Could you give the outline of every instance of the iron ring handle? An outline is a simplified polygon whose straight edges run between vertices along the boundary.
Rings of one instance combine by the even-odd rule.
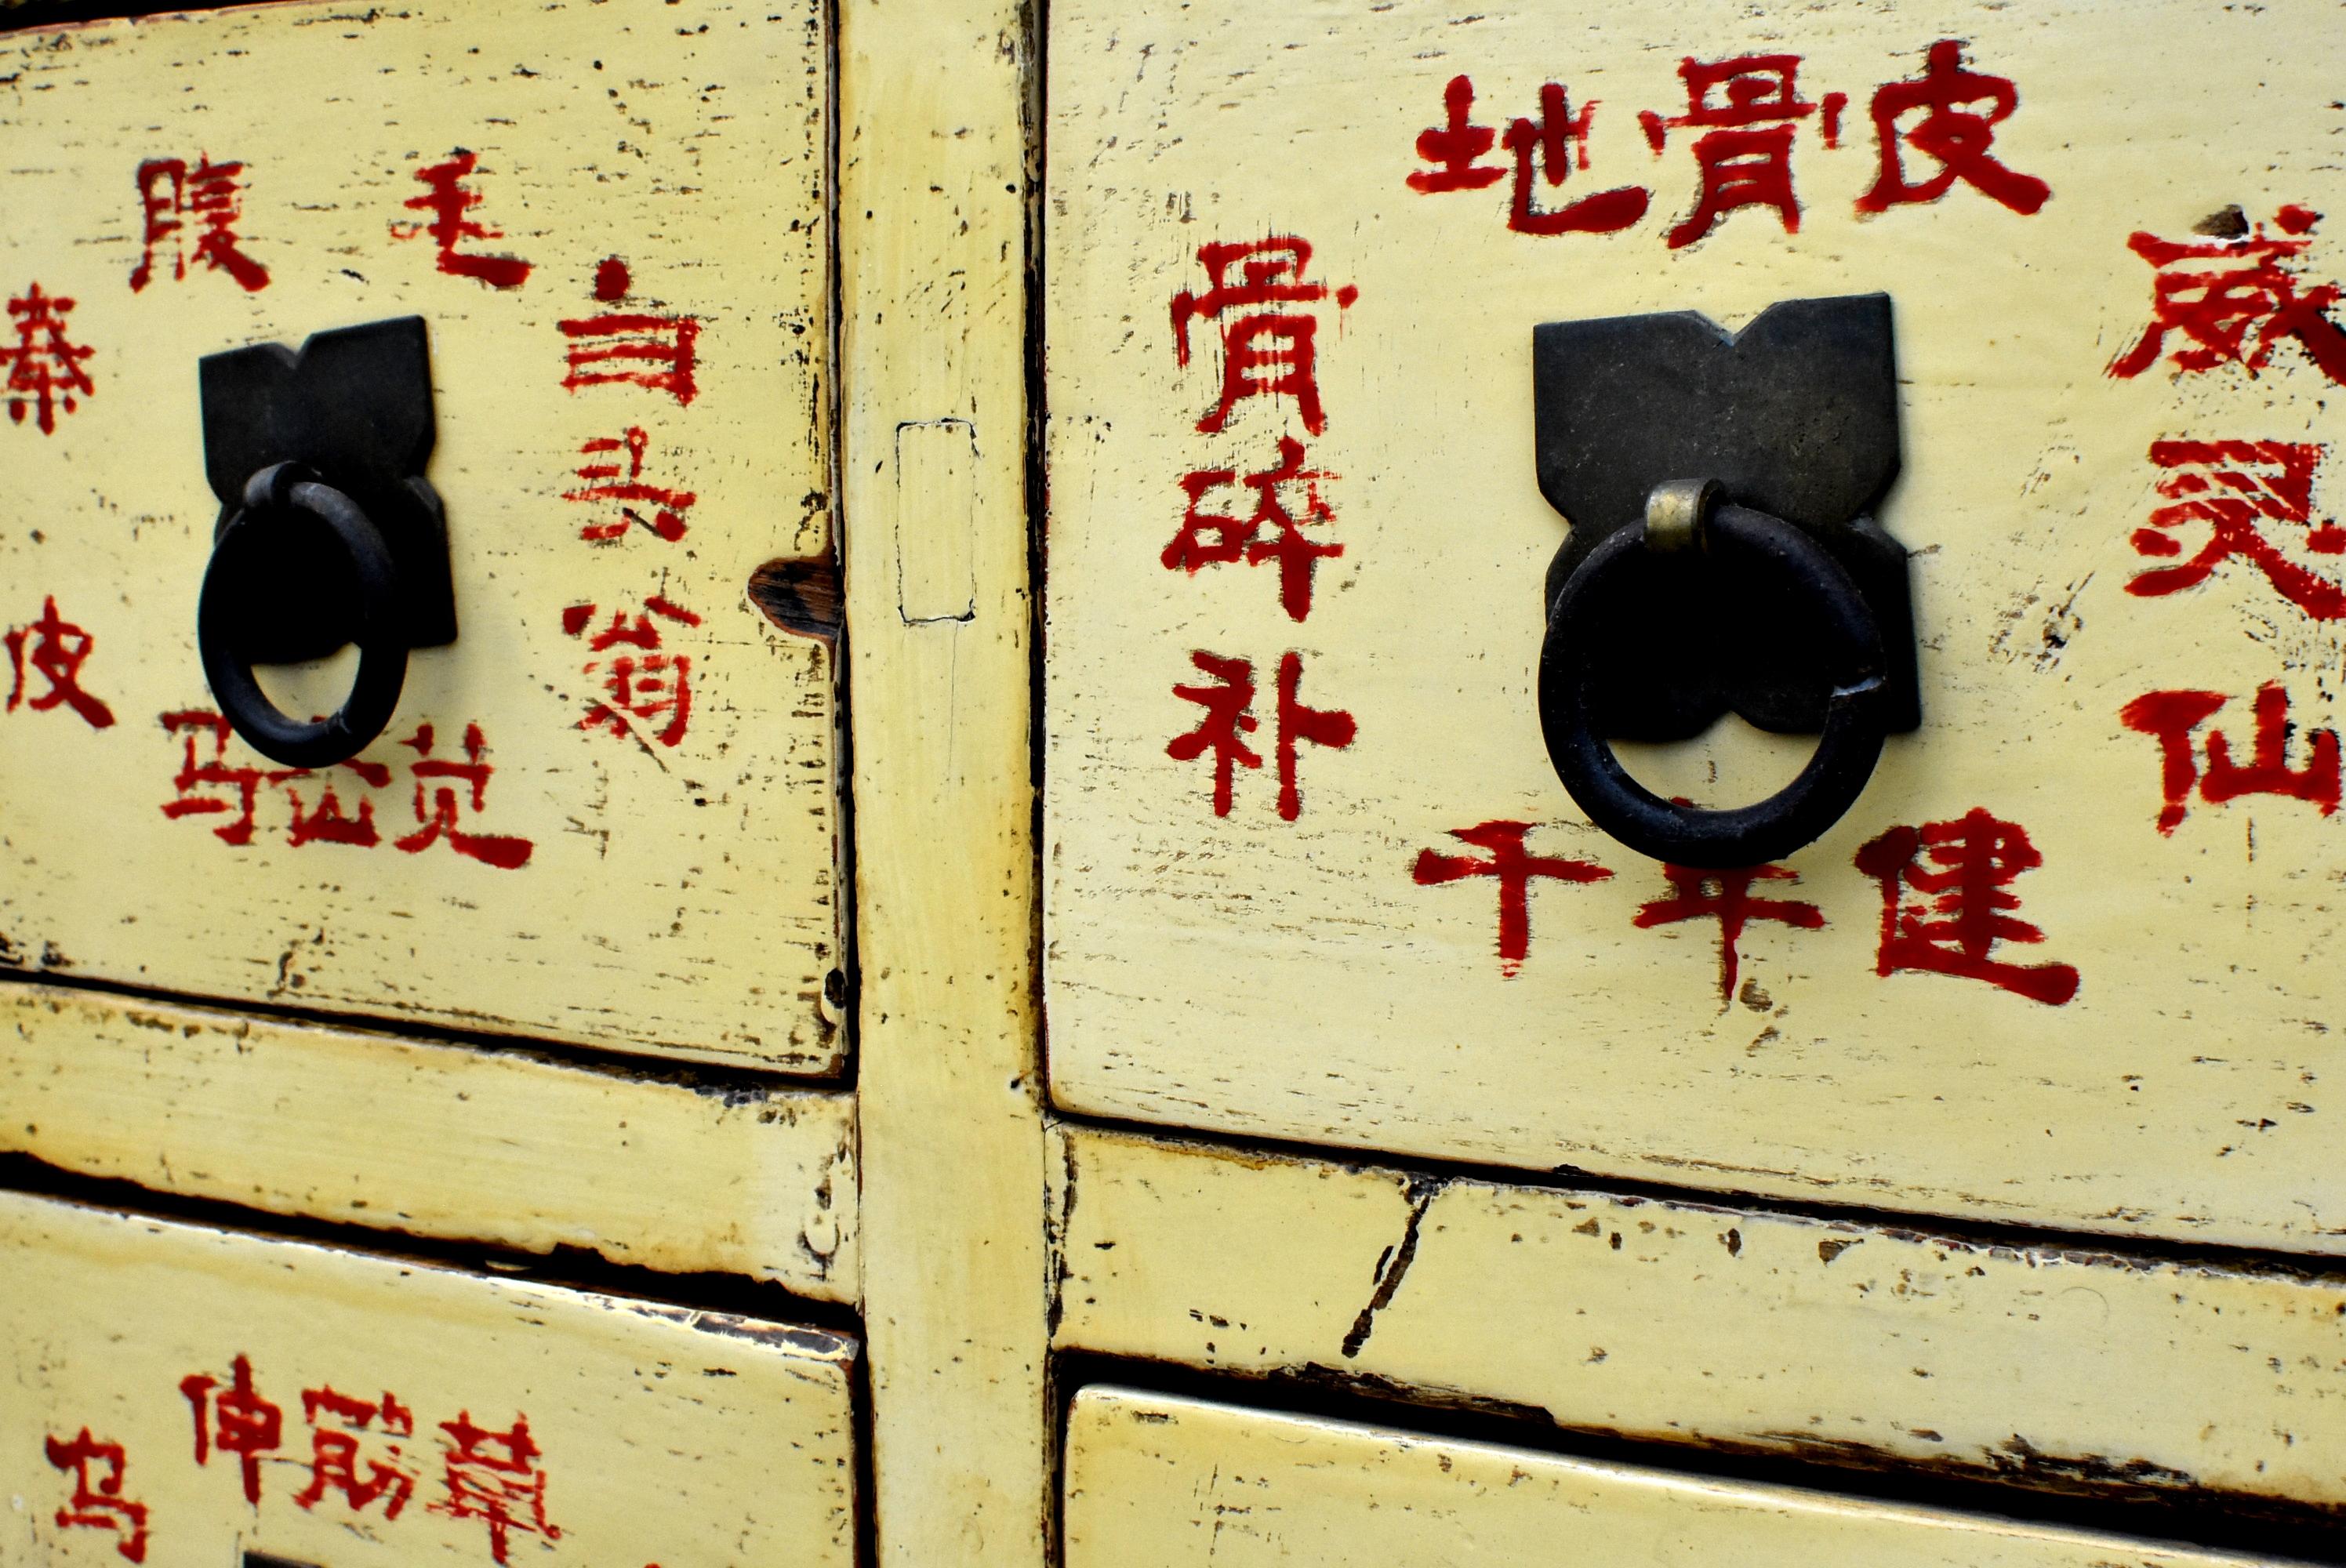
[[[1823,835],[1862,794],[1880,758],[1887,733],[1881,718],[1885,664],[1878,625],[1863,596],[1841,564],[1801,530],[1769,514],[1737,505],[1716,505],[1716,487],[1705,482],[1675,482],[1657,488],[1645,522],[1617,531],[1594,548],[1562,586],[1551,606],[1539,670],[1539,703],[1549,757],[1567,791],[1596,825],[1633,850],[1666,862],[1707,869],[1737,869],[1777,860]],[[1782,789],[1756,804],[1728,809],[1699,809],[1664,799],[1637,784],[1594,728],[1591,689],[1597,669],[1587,637],[1588,606],[1601,601],[1624,564],[1641,553],[1720,548],[1768,560],[1815,614],[1830,655],[1831,696],[1817,749],[1800,773]]]
[[[354,501],[297,463],[280,463],[256,473],[246,484],[241,504],[219,530],[203,580],[198,615],[198,644],[203,672],[224,717],[252,748],[275,761],[300,768],[324,768],[354,757],[381,734],[392,719],[405,679],[408,648],[400,617],[397,568],[380,530]],[[352,564],[359,596],[359,619],[352,636],[361,653],[352,689],[338,710],[323,719],[299,722],[278,709],[256,681],[250,658],[240,647],[231,587],[240,558],[262,545],[270,531],[291,526],[297,514],[325,524]]]

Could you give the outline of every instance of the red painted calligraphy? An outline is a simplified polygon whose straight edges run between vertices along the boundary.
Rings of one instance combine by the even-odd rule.
[[[683,515],[698,500],[694,493],[645,483],[641,478],[649,438],[643,427],[629,425],[620,436],[592,438],[580,446],[581,454],[597,460],[579,465],[575,473],[588,484],[563,493],[565,501],[600,507],[616,505],[617,515],[589,523],[581,528],[580,538],[592,542],[612,541],[627,535],[632,527],[642,527],[665,542],[674,543],[687,532]],[[624,464],[615,454],[625,452]]]
[[[453,1421],[438,1423],[448,1437],[443,1479],[447,1496],[428,1505],[431,1510],[454,1518],[481,1520],[488,1532],[492,1556],[498,1564],[507,1563],[509,1535],[517,1532],[540,1535],[547,1541],[559,1540],[563,1532],[548,1520],[546,1503],[546,1474],[535,1462],[544,1456],[531,1438],[525,1417],[518,1414],[511,1429],[499,1432],[476,1426],[465,1410]]]
[[[1349,284],[1331,291],[1325,283],[1304,280],[1313,248],[1305,240],[1291,237],[1275,237],[1257,241],[1206,243],[1197,252],[1210,281],[1203,294],[1182,290],[1170,303],[1178,362],[1185,367],[1190,361],[1190,321],[1212,320],[1220,327],[1222,373],[1217,405],[1196,423],[1199,432],[1220,432],[1239,402],[1257,397],[1290,397],[1308,433],[1322,433],[1326,422],[1317,381],[1316,340],[1319,319],[1310,308],[1332,300],[1340,311],[1352,306],[1358,290]]]
[[[86,1425],[73,1440],[46,1436],[44,1444],[46,1460],[56,1470],[72,1471],[75,1488],[68,1502],[55,1512],[55,1522],[59,1529],[107,1529],[121,1537],[114,1543],[119,1554],[132,1563],[144,1562],[148,1539],[147,1505],[123,1496],[127,1462],[122,1444],[96,1441]],[[93,1479],[92,1465],[103,1463],[105,1473]]]
[[[432,725],[425,723],[402,743],[417,752],[420,759],[409,767],[415,782],[413,802],[416,820],[422,826],[414,832],[393,841],[396,850],[418,854],[435,842],[444,842],[455,853],[500,869],[516,869],[527,863],[535,848],[531,840],[515,836],[476,834],[459,826],[466,812],[481,812],[494,767],[484,760],[486,746],[479,725],[467,724],[464,738],[464,762],[433,756],[436,738]]]
[[[208,1466],[212,1449],[236,1456],[240,1468],[243,1494],[249,1503],[258,1505],[260,1496],[260,1455],[273,1451],[280,1445],[282,1409],[258,1393],[248,1357],[240,1354],[233,1359],[231,1381],[222,1390],[216,1376],[199,1373],[181,1379],[178,1388],[191,1407],[194,1422],[194,1456],[199,1466]]]
[[[1334,521],[1321,485],[1338,475],[1304,465],[1304,443],[1284,435],[1279,441],[1280,462],[1271,468],[1244,475],[1243,485],[1255,494],[1251,512],[1243,520],[1233,513],[1203,510],[1209,494],[1239,480],[1234,469],[1194,470],[1179,481],[1187,500],[1181,528],[1159,556],[1164,567],[1194,575],[1207,565],[1242,561],[1253,565],[1275,561],[1280,570],[1281,605],[1291,620],[1301,623],[1310,614],[1314,573],[1318,561],[1342,555],[1343,545],[1313,540],[1302,529]]]
[[[1633,225],[1645,214],[1650,196],[1643,188],[1625,187],[1594,193],[1551,210],[1539,207],[1538,187],[1561,188],[1572,168],[1588,169],[1587,137],[1596,104],[1591,101],[1574,113],[1563,86],[1550,82],[1540,88],[1538,117],[1512,119],[1503,140],[1513,158],[1513,184],[1507,227],[1518,232],[1535,235],[1614,232]],[[1425,194],[1485,188],[1506,177],[1506,169],[1477,162],[1501,139],[1497,131],[1470,122],[1475,89],[1469,76],[1454,76],[1444,87],[1445,125],[1425,129],[1415,142],[1421,158],[1437,167],[1406,175],[1409,188]]]
[[[2020,901],[2005,889],[2021,874],[2043,863],[2024,829],[1976,808],[1954,820],[1892,828],[1864,845],[1855,856],[1855,865],[1880,884],[1884,907],[1876,965],[1881,976],[1909,970],[1980,980],[2036,1002],[2057,1005],[2070,1001],[2079,986],[2078,972],[2067,963],[2016,964],[1993,956],[1998,942],[2035,943],[2045,940],[2041,929],[2013,915]]]
[[[94,386],[83,366],[97,350],[70,341],[64,319],[76,307],[74,298],[46,295],[36,281],[23,297],[8,299],[6,310],[18,340],[13,347],[0,342],[0,365],[6,368],[5,389],[11,423],[23,423],[29,412],[37,428],[46,435],[54,433],[58,410],[69,414],[78,410],[76,396],[94,396]]]
[[[1432,849],[1422,850],[1413,864],[1413,880],[1420,886],[1435,886],[1468,879],[1489,878],[1497,881],[1497,951],[1502,976],[1513,978],[1527,957],[1530,941],[1529,887],[1535,878],[1584,884],[1607,879],[1614,873],[1596,863],[1528,853],[1525,840],[1533,823],[1515,820],[1494,820],[1447,832],[1449,836],[1486,852],[1486,858],[1445,854]]]
[[[1751,55],[1712,63],[1685,57],[1679,68],[1689,98],[1687,113],[1667,119],[1650,110],[1639,114],[1649,145],[1659,154],[1670,128],[1700,128],[1693,148],[1701,185],[1694,208],[1668,233],[1667,243],[1675,250],[1703,238],[1729,213],[1749,206],[1775,209],[1785,233],[1798,233],[1801,213],[1792,185],[1791,155],[1799,121],[1818,112],[1819,105],[1800,99],[1797,87],[1798,55]]]
[[[2237,557],[2258,568],[2278,592],[2318,621],[2346,616],[2346,588],[2335,576],[2335,558],[2346,554],[2346,528],[2312,515],[2312,477],[2327,452],[2322,444],[2270,441],[2158,441],[2148,449],[2152,463],[2164,471],[2156,489],[2167,504],[2152,511],[2147,526],[2135,531],[2130,541],[2137,554],[2152,559],[2173,558],[2184,551],[2178,534],[2204,527],[2207,540],[2188,561],[2142,570],[2127,584],[2128,593],[2141,597],[2170,595],[2205,581],[2224,561]],[[2300,556],[2331,558],[2332,575],[2326,575]]]
[[[557,322],[566,339],[566,372],[562,386],[573,392],[597,385],[632,384],[670,393],[679,405],[688,405],[697,395],[697,343],[702,323],[695,316],[648,311],[617,311]],[[598,268],[596,288],[597,299],[607,303],[624,297],[631,280],[625,266],[613,258]]]
[[[1223,657],[1199,650],[1191,652],[1192,665],[1219,683],[1212,687],[1176,685],[1174,694],[1207,709],[1196,728],[1167,743],[1167,755],[1184,762],[1212,755],[1214,768],[1214,806],[1216,816],[1229,816],[1233,803],[1236,768],[1260,769],[1263,759],[1240,738],[1260,726],[1251,710],[1257,686],[1250,660]],[[1300,698],[1302,655],[1292,649],[1282,655],[1278,669],[1274,749],[1280,787],[1276,808],[1281,820],[1294,822],[1301,813],[1299,748],[1302,742],[1334,749],[1349,748],[1358,733],[1355,719],[1346,711],[1309,708]]]
[[[84,627],[61,620],[53,596],[46,596],[41,616],[29,625],[12,627],[0,639],[10,663],[13,679],[5,710],[14,713],[22,704],[35,713],[66,707],[92,728],[104,729],[117,722],[109,706],[82,687],[80,672],[95,647],[94,638]],[[46,682],[46,690],[27,699],[25,692],[27,667]]]
[[[580,729],[605,728],[617,737],[644,739],[645,734],[630,719],[662,724],[649,738],[671,748],[684,737],[691,711],[690,656],[663,651],[661,629],[652,623],[655,616],[688,627],[700,626],[702,617],[656,595],[646,600],[644,610],[631,616],[615,610],[609,625],[588,639],[588,651],[600,654],[620,645],[638,651],[587,662],[581,673],[600,677],[604,695],[577,723]],[[564,631],[573,636],[584,636],[597,613],[597,606],[585,604],[569,606],[563,613]]]
[[[240,249],[236,227],[241,216],[240,182],[244,166],[240,162],[215,163],[201,154],[193,168],[181,158],[147,159],[138,167],[137,180],[144,227],[141,260],[128,278],[132,291],[142,291],[152,279],[158,254],[167,244],[174,280],[185,280],[190,260],[185,230],[191,220],[198,226],[191,260],[213,271],[226,271],[246,292],[259,291],[270,280],[265,267]]]
[[[2011,79],[1966,69],[1961,40],[1944,39],[1931,45],[1921,77],[1882,86],[1874,95],[1870,108],[1879,144],[1880,171],[1874,185],[1855,201],[1860,212],[1881,213],[1894,205],[1929,203],[1943,198],[1959,178],[2009,209],[2025,215],[2037,212],[2052,194],[2042,178],[2014,171],[1992,155],[1996,127],[2018,107],[2018,91]],[[1938,162],[1938,170],[1919,181],[1909,178],[1901,154],[1908,147]],[[1919,113],[1921,117],[1902,128],[1901,121]]]
[[[352,1512],[362,1512],[378,1501],[384,1501],[384,1518],[396,1520],[412,1497],[418,1477],[402,1462],[403,1440],[413,1437],[413,1414],[386,1390],[380,1401],[358,1400],[321,1386],[302,1390],[302,1410],[313,1431],[310,1484],[293,1501],[303,1509],[311,1510],[332,1492],[340,1493]],[[364,1475],[361,1475],[362,1442],[380,1445],[363,1461]]]
[[[174,780],[177,795],[159,808],[165,816],[173,820],[192,815],[232,815],[231,821],[213,826],[213,834],[225,843],[240,846],[250,842],[253,832],[258,790],[269,774],[258,767],[229,765],[225,759],[227,744],[233,732],[230,722],[219,713],[203,710],[184,710],[162,713],[159,720],[167,733],[182,736],[184,761]],[[199,742],[209,737],[209,756],[199,759]],[[227,798],[214,791],[228,790]]]
[[[2306,238],[2321,215],[2295,205],[2280,208],[2274,221],[2289,239],[2267,238],[2262,222],[2245,234],[2175,242],[2138,230],[2128,240],[2129,248],[2157,270],[2153,284],[2152,321],[2131,348],[2110,363],[2108,374],[2124,380],[2138,376],[2157,362],[2172,333],[2184,340],[2168,357],[2179,372],[2200,372],[2236,363],[2252,377],[2265,368],[2281,342],[2294,341],[2328,379],[2346,385],[2346,334],[2327,314],[2341,297],[2337,284],[2321,284],[2301,293],[2291,269],[2311,243]]]
[[[1693,920],[1717,920],[1719,932],[1719,985],[1722,1001],[1732,1000],[1739,971],[1739,942],[1745,927],[1753,921],[1770,921],[1800,930],[1820,930],[1826,922],[1819,907],[1804,901],[1753,896],[1753,883],[1762,881],[1797,881],[1798,873],[1790,868],[1773,864],[1724,871],[1666,864],[1661,868],[1673,891],[1669,896],[1646,902],[1632,918],[1632,925],[1643,929]]]
[[[2338,731],[2325,727],[2308,733],[2303,765],[2292,769],[2288,760],[2295,728],[2289,719],[2290,697],[2280,683],[2266,683],[2259,687],[2253,701],[2254,729],[2248,762],[2235,762],[2229,738],[2220,731],[2209,731],[2205,745],[2205,769],[2202,773],[2194,734],[2230,700],[2225,694],[2194,689],[2155,690],[2127,704],[2118,716],[2127,728],[2156,738],[2160,748],[2162,804],[2155,820],[2160,833],[2171,835],[2184,820],[2195,784],[2203,801],[2218,804],[2253,794],[2291,798],[2315,806],[2324,817],[2336,813],[2341,799],[2341,748]]]
[[[510,255],[483,255],[458,249],[466,240],[503,239],[501,231],[490,229],[464,215],[485,199],[463,182],[477,168],[477,155],[458,148],[448,159],[416,170],[414,178],[426,186],[426,194],[403,201],[404,209],[432,213],[431,222],[394,221],[390,229],[394,239],[410,239],[427,233],[437,245],[437,269],[446,274],[474,279],[502,290],[520,287],[533,270],[533,263]]]

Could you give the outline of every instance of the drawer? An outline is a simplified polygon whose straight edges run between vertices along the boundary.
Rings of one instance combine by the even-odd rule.
[[[840,1335],[504,1280],[10,1196],[0,1206],[11,1283],[0,1302],[10,1374],[0,1385],[11,1557],[52,1563],[390,1563],[424,1561],[706,1564],[757,1561],[853,1563],[857,1481],[850,1390],[858,1347]]]
[[[2324,14],[2284,7],[1931,5],[1782,15],[1716,2],[1581,15],[1389,5],[1132,6],[1076,0],[1049,15],[1050,139],[1046,245],[1048,524],[1045,978],[1056,1102],[1090,1115],[1520,1167],[2139,1237],[2334,1253],[2346,1246],[2346,1196],[2331,1151],[2338,881],[2346,874],[2333,681],[2346,602],[2332,472],[2346,411],[2333,101],[2339,39]],[[1780,568],[1724,511],[1676,562],[1647,484],[1727,476],[1727,503],[1806,512]],[[1795,777],[1863,789],[1816,837],[1732,867],[1760,839],[1699,837]],[[1592,759],[1611,734],[1647,806]]]
[[[52,986],[0,987],[0,1152],[27,1155],[57,1170],[297,1217],[543,1254],[576,1247],[617,1263],[673,1274],[729,1273],[780,1284],[800,1296],[852,1304],[860,1276],[854,1096],[775,1081],[710,1085],[645,1071],[270,1020]]]
[[[1837,1568],[1892,1563],[1921,1568],[2176,1568],[2250,1563],[2250,1558],[1749,1484],[1721,1481],[1101,1386],[1082,1390],[1072,1403],[1066,1448],[1066,1532],[1068,1568],[1171,1568],[1189,1564],[1352,1564],[1366,1560],[1410,1568],[1491,1561],[1548,1568],[1628,1562],[1736,1564],[1736,1568]]]
[[[2254,1529],[2335,1543],[2346,1492],[2332,1456],[2346,1443],[2340,1322],[2346,1314],[2346,1278],[2242,1258],[2145,1257],[2042,1237],[1968,1236],[1919,1227],[1275,1156],[1072,1126],[1056,1131],[1055,1345],[1061,1350],[1493,1413],[1554,1430],[1893,1474],[2121,1500],[2142,1511],[2225,1512]]]
[[[640,2],[614,5],[268,6],[26,32],[0,42],[0,134],[14,150],[0,260],[7,418],[0,421],[0,626],[5,647],[0,952],[15,967],[239,1003],[266,1003],[821,1075],[843,1065],[835,575],[829,505],[828,70],[821,7]],[[222,659],[262,661],[260,693],[291,721],[343,709],[363,665],[370,693],[402,655],[398,636],[362,661],[348,639],[367,624],[414,641],[389,723],[352,757],[301,767],[257,751],[230,722],[199,652],[198,613],[219,526],[234,517],[211,645]],[[250,473],[276,461],[303,462],[358,504],[391,559],[386,616],[370,623],[352,545],[294,492],[247,507]],[[422,480],[441,505],[438,579]]]

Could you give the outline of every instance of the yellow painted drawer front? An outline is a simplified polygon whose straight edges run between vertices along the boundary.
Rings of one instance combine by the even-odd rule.
[[[1669,7],[1202,3],[1175,10],[1076,0],[1051,7],[1046,260],[1049,443],[1046,980],[1056,1102],[1092,1114],[1699,1186],[2167,1237],[2333,1251],[2346,1247],[2334,1102],[2340,882],[2346,875],[2334,685],[2346,600],[2333,478],[2346,410],[2338,161],[2338,14],[2329,6],[1932,4],[1788,12],[1706,0]],[[1840,824],[1764,875],[1671,873],[1588,825],[1550,769],[1534,699],[1545,572],[1567,530],[1535,476],[1532,339],[1540,322],[1687,310],[1738,330],[1776,300],[1879,291],[1892,299],[1904,464],[1879,514],[1912,555],[1923,712]],[[1648,785],[1722,807],[1759,799],[1814,748],[1728,723],[1704,739],[1629,757]]]
[[[234,1565],[241,1550],[325,1568],[428,1561],[720,1568],[736,1563],[852,1563],[855,1495],[850,1390],[854,1342],[827,1333],[526,1285],[12,1196],[0,1198],[0,1246],[11,1261],[0,1314],[10,1373],[0,1384],[0,1471],[14,1506],[0,1521],[9,1561],[64,1564]]]
[[[800,1296],[852,1303],[859,1278],[854,1099],[849,1093],[782,1086],[703,1085],[538,1057],[114,998],[87,990],[15,984],[0,991],[0,1151],[29,1155],[57,1169],[279,1214],[538,1252],[580,1247],[618,1263],[673,1273],[727,1272],[780,1283]]]
[[[13,964],[232,1000],[278,1002],[810,1073],[837,1070],[844,1049],[825,990],[841,970],[832,648],[821,614],[767,616],[747,592],[759,565],[828,551],[826,76],[822,6],[627,0],[612,5],[280,5],[21,35],[0,42],[0,137],[11,149],[0,238],[0,356],[8,414],[0,423],[0,626],[5,634],[0,952]],[[393,725],[351,764],[299,773],[273,765],[225,731],[196,657],[195,612],[219,504],[207,485],[196,362],[215,352],[411,314],[427,321],[437,427],[426,475],[446,504],[458,638],[413,654]],[[326,666],[270,676],[280,705],[302,715],[339,705],[355,658],[349,649]]]
[[[1258,1375],[1366,1380],[1440,1400],[1491,1400],[1541,1414],[1564,1428],[1853,1464],[1918,1468],[2057,1491],[2237,1496],[2290,1508],[2336,1510],[2346,1499],[2336,1455],[2346,1444],[2345,1281],[2201,1260],[2187,1263],[2055,1246],[1993,1245],[1903,1228],[1733,1207],[1490,1184],[1062,1128],[1056,1344],[1064,1349]]]
[[[1484,1561],[1538,1568],[1577,1568],[1630,1562],[1750,1568],[2164,1568],[2249,1563],[2249,1559],[1764,1487],[1703,1481],[1494,1446],[1426,1438],[1329,1420],[1269,1414],[1113,1388],[1086,1389],[1073,1402],[1067,1444],[1066,1522],[1068,1568],[1247,1568],[1253,1563],[1340,1568],[1371,1561],[1398,1568],[1440,1568]]]

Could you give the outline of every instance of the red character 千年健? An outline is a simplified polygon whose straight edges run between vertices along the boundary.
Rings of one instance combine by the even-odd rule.
[[[1817,905],[1802,901],[1753,896],[1752,885],[1759,881],[1796,881],[1799,873],[1787,867],[1771,864],[1727,871],[1666,864],[1661,868],[1673,891],[1669,896],[1646,902],[1632,918],[1632,925],[1641,929],[1699,919],[1716,919],[1719,928],[1719,985],[1722,1001],[1733,999],[1739,969],[1739,942],[1746,925],[1752,921],[1770,921],[1800,930],[1820,930],[1826,922]]]

